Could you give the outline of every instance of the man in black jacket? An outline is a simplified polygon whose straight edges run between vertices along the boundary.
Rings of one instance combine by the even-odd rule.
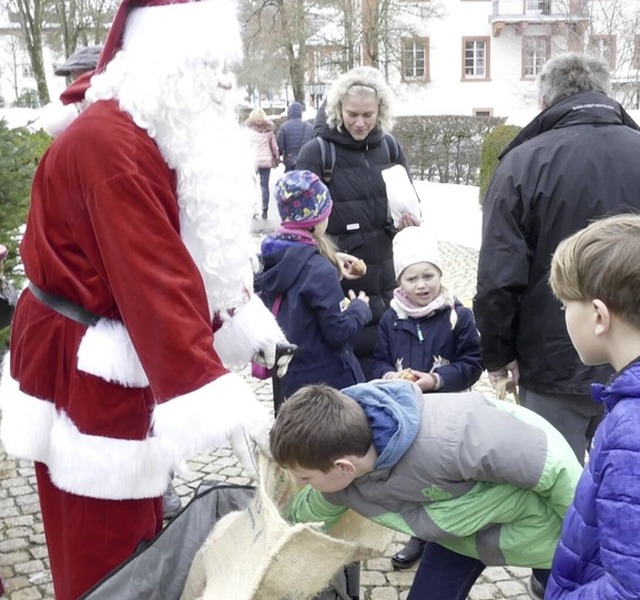
[[[512,386],[518,384],[522,403],[547,419],[564,434],[582,463],[594,431],[601,417],[601,408],[590,397],[590,383],[605,382],[611,373],[609,366],[587,367],[582,364],[567,335],[561,306],[552,296],[548,281],[551,256],[560,241],[597,218],[623,212],[640,211],[640,130],[620,104],[609,97],[610,73],[607,64],[597,58],[569,53],[547,61],[538,80],[542,112],[523,129],[503,153],[488,190],[484,206],[482,243],[479,260],[477,288],[474,310],[481,337],[483,360],[492,384],[508,381]]]
[[[279,129],[277,135],[277,143],[281,153],[285,167],[285,173],[295,169],[298,154],[303,145],[313,138],[313,126],[309,123],[302,120],[303,106],[297,102],[292,102],[287,111],[288,118]]]

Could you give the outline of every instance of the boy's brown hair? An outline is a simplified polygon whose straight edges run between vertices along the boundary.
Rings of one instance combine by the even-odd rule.
[[[330,471],[335,461],[348,455],[363,456],[367,453],[373,441],[371,427],[363,409],[356,401],[328,385],[311,385],[298,389],[281,407],[270,434],[270,448],[276,462],[284,467],[296,467],[319,470],[325,473]]]
[[[553,293],[561,301],[588,301],[599,299],[617,316],[640,330],[640,305],[638,298],[640,287],[640,214],[625,214],[606,218],[596,221],[561,242],[555,252],[551,263],[550,282]]]

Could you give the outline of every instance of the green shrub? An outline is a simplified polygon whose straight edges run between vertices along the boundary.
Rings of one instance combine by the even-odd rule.
[[[488,187],[494,172],[498,164],[498,158],[501,153],[521,130],[520,126],[500,124],[486,135],[482,144],[479,183],[479,201],[482,206]]]
[[[42,131],[34,133],[23,128],[9,129],[5,121],[0,119],[0,242],[10,250],[4,265],[4,275],[17,289],[21,289],[24,278],[23,268],[19,258],[18,249],[22,229],[25,223],[29,205],[31,184],[36,167],[42,155],[51,142],[51,138]],[[8,328],[0,332],[0,350],[8,341]]]

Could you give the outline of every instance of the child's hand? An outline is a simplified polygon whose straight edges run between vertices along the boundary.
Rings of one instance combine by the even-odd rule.
[[[340,265],[342,276],[348,280],[353,280],[361,278],[366,272],[366,264],[360,259],[352,255],[341,252],[337,252],[336,257]]]
[[[348,290],[348,296],[350,300],[358,299],[364,301],[368,306],[370,298],[369,300],[369,298],[364,291],[360,291],[356,297],[356,293],[352,290]]]
[[[432,391],[436,388],[437,384],[437,379],[433,373],[427,373],[411,369],[413,374],[418,377],[417,381],[415,382],[420,388],[423,392],[427,392]]]

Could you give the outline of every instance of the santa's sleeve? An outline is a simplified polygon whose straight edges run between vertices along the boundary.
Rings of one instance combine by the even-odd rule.
[[[87,200],[88,222],[96,239],[101,264],[137,359],[158,403],[153,414],[154,433],[167,445],[176,462],[198,451],[226,443],[229,435],[240,429],[246,431],[263,426],[265,416],[250,387],[241,377],[226,370],[214,349],[213,336],[204,286],[198,270],[180,237],[177,204],[172,188],[160,176],[152,177],[133,169],[105,180],[93,189]]]

